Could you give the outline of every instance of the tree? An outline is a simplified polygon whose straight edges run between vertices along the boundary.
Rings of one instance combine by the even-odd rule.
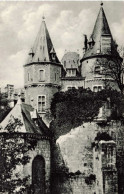
[[[9,105],[9,100],[7,98],[6,93],[0,93],[0,122],[3,120],[10,111],[11,109]]]
[[[103,64],[103,70],[102,74],[103,74],[110,77],[117,83],[118,87],[123,95],[124,91],[124,87],[123,78],[124,68],[121,58],[116,57],[110,58],[112,57],[108,57],[108,61]]]
[[[30,138],[26,136],[26,134],[15,132],[15,129],[19,128],[23,126],[23,123],[17,118],[13,117],[9,122],[5,129],[3,129],[7,132],[1,132],[0,135],[0,143],[1,141],[0,150],[0,190],[3,192],[8,192],[8,194],[12,194],[14,193],[19,194],[23,194],[28,188],[27,180],[28,181],[30,177],[31,176],[22,176],[21,172],[19,173],[18,169],[20,170],[23,166],[30,162],[30,156],[26,153],[30,150],[34,149],[37,143],[38,142],[33,139],[28,139]]]

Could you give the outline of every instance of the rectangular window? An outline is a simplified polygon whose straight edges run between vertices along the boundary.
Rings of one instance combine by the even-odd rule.
[[[97,92],[98,91],[97,86],[94,86],[93,89],[94,92]]]
[[[71,70],[68,70],[69,76],[71,76]]]
[[[45,81],[45,70],[39,70],[39,81]]]
[[[111,52],[111,37],[109,36],[105,35],[101,37],[101,49],[103,53]]]
[[[72,69],[72,76],[76,76],[76,70],[74,69]]]
[[[67,75],[68,77],[72,77],[76,76],[76,69],[67,69],[69,70],[65,70],[67,71]]]
[[[28,72],[28,81],[30,81],[30,74]]]
[[[102,90],[104,88],[101,86],[94,86],[93,89],[94,92],[97,92]]]
[[[41,112],[39,113],[44,112],[45,112],[46,102],[46,96],[38,96],[38,112]]]
[[[72,90],[76,88],[73,86],[68,86],[67,88],[68,90]]]
[[[98,86],[98,91],[101,91],[102,90],[102,86]]]

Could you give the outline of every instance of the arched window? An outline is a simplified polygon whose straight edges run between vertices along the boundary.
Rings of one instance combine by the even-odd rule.
[[[32,163],[32,188],[34,193],[39,194],[45,194],[45,162],[43,157],[39,155],[35,157]]]

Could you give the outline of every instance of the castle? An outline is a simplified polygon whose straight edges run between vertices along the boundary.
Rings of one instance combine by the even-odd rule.
[[[124,194],[124,168],[123,164],[124,152],[123,147],[124,143],[123,136],[124,134],[122,121],[111,121],[104,126],[99,125],[98,121],[89,123],[85,123],[74,131],[72,131],[67,142],[62,145],[58,139],[61,154],[60,153],[52,154],[56,148],[55,142],[53,142],[53,135],[39,115],[44,119],[45,115],[50,108],[50,104],[54,94],[59,91],[64,91],[75,88],[89,88],[95,92],[100,91],[105,88],[110,87],[119,90],[116,82],[109,73],[104,72],[104,66],[108,63],[121,63],[122,59],[117,52],[117,45],[113,39],[104,11],[102,2],[93,31],[89,39],[84,35],[84,54],[80,61],[79,53],[73,52],[68,52],[62,57],[62,65],[58,58],[46,25],[44,17],[38,34],[34,43],[34,45],[31,49],[26,63],[24,66],[24,70],[25,104],[19,99],[16,105],[3,121],[1,124],[1,134],[2,140],[7,132],[9,122],[14,123],[14,118],[21,120],[21,126],[16,126],[14,133],[9,133],[9,138],[21,138],[26,146],[28,139],[38,141],[35,149],[27,151],[30,156],[30,160],[29,163],[21,167],[20,176],[31,175],[28,184],[31,186],[26,193],[45,194],[73,194]],[[77,173],[79,169],[84,173],[78,173],[73,176],[70,175],[67,179],[62,180],[56,177],[52,169],[53,165],[53,154],[56,161],[57,168],[63,162],[65,155],[69,165],[75,161],[78,163],[78,167],[75,167]],[[98,142],[96,140],[93,148],[91,150],[91,145],[99,131],[107,131],[112,138],[112,140],[106,141],[102,140]],[[69,156],[71,145],[72,149],[73,161],[69,161]],[[76,133],[74,141],[72,137],[74,137],[73,133]],[[80,148],[75,147],[80,143]],[[118,167],[115,163],[119,163]],[[51,180],[55,178],[54,182]],[[78,158],[80,152],[80,158]]]
[[[43,116],[50,107],[50,103],[53,96],[56,92],[61,90],[64,91],[68,89],[82,87],[89,88],[93,91],[99,91],[106,87],[106,83],[110,83],[108,85],[117,89],[117,85],[111,76],[106,73],[103,73],[105,64],[108,63],[117,63],[117,61],[121,62],[122,60],[117,51],[117,45],[113,39],[106,17],[104,11],[102,4],[92,33],[88,41],[86,34],[84,37],[84,54],[80,61],[79,53],[73,52],[68,52],[63,56],[61,64],[57,56],[46,25],[44,17],[39,31],[33,46],[29,53],[28,59],[24,67],[24,72],[25,102],[32,105],[33,107],[37,109],[39,114]]]

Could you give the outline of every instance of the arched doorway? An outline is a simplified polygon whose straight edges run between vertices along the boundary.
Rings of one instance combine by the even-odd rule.
[[[35,157],[32,163],[32,181],[33,193],[36,194],[45,194],[45,162],[43,157],[38,155],[38,156]]]

